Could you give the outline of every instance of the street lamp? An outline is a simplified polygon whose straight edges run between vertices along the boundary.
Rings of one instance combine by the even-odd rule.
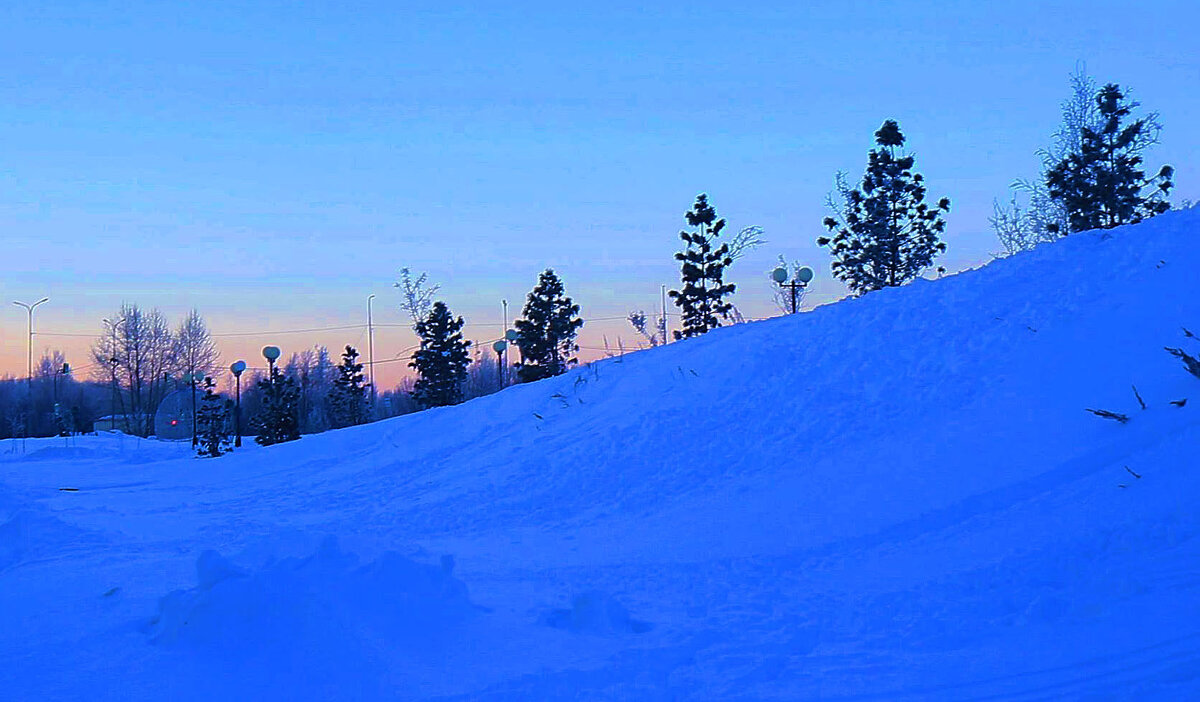
[[[60,407],[58,398],[57,381],[59,375],[68,376],[70,372],[70,367],[68,363],[63,363],[61,368],[56,368],[53,375],[53,409],[55,422],[60,433],[60,435],[69,437],[74,431],[73,421],[68,425],[65,419],[63,411]]]
[[[61,368],[55,369],[53,387],[53,395],[54,403],[57,407],[58,402],[57,385],[57,379],[59,375],[65,376],[70,374],[70,367],[68,363],[63,363]]]
[[[33,326],[33,311],[40,305],[49,301],[49,297],[44,297],[31,305],[23,302],[13,301],[14,305],[24,308],[27,312],[28,318],[28,332],[27,355],[28,367],[27,388],[32,399],[32,348]]]
[[[247,366],[244,361],[239,360],[230,365],[230,371],[234,374],[236,383],[236,397],[235,422],[235,447],[241,447],[240,408],[240,376],[245,371]]]
[[[274,366],[281,354],[280,348],[273,346],[265,346],[262,350],[263,357],[268,361],[272,378],[274,374]]]
[[[513,329],[507,329],[504,334],[504,338],[503,340],[506,344],[504,351],[503,364],[501,377],[503,382],[507,367],[507,346],[515,345],[520,337],[519,332]],[[504,386],[502,381],[502,390]]]
[[[506,341],[503,338],[494,342],[492,346],[497,355],[498,367],[498,377],[500,390],[504,388],[504,365],[503,358],[507,345]]]
[[[806,288],[807,284],[813,279],[814,275],[812,269],[807,267],[802,267],[797,270],[794,278],[788,283],[788,271],[784,266],[780,266],[772,271],[771,276],[774,281],[782,288],[789,288],[791,295],[791,313],[795,314],[798,310],[797,292]]]

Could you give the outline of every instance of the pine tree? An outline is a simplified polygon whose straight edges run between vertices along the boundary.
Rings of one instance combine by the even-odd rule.
[[[578,331],[583,325],[583,320],[578,317],[580,309],[565,293],[565,289],[561,280],[552,269],[547,269],[540,274],[537,286],[528,295],[522,318],[513,323],[519,336],[516,342],[522,360],[516,365],[520,382],[530,382],[564,373],[578,361],[572,354],[579,351],[575,341]]]
[[[467,377],[469,341],[464,340],[461,331],[464,324],[462,317],[453,318],[444,302],[437,301],[433,305],[427,317],[417,322],[415,330],[420,339],[420,347],[413,355],[410,365],[420,374],[411,393],[414,400],[422,407],[444,406],[457,404],[463,401],[463,387]]]
[[[906,139],[895,120],[887,120],[875,134],[878,149],[870,150],[868,164],[860,189],[850,189],[839,174],[838,188],[842,201],[836,204],[831,197],[829,204],[838,216],[825,218],[824,225],[833,233],[834,237],[819,237],[817,244],[830,247],[832,258],[831,272],[857,294],[906,283],[932,264],[934,257],[947,249],[938,237],[946,230],[942,214],[949,211],[950,200],[942,197],[933,208],[924,203],[926,192],[923,175],[913,172],[914,156],[899,153]]]
[[[1064,206],[1071,232],[1110,228],[1143,220],[1169,210],[1168,194],[1172,186],[1173,167],[1165,164],[1154,177],[1147,179],[1142,168],[1142,151],[1157,141],[1157,122],[1154,114],[1123,125],[1137,103],[1128,101],[1118,85],[1106,84],[1095,97],[1101,120],[1101,128],[1084,127],[1080,148],[1065,157],[1045,175],[1050,197]],[[1052,225],[1056,234],[1059,225]]]
[[[715,209],[708,203],[706,194],[698,194],[694,207],[684,215],[688,225],[697,229],[693,232],[681,231],[679,236],[686,244],[685,251],[675,253],[675,258],[682,263],[681,270],[682,289],[669,291],[669,295],[681,310],[682,329],[672,332],[676,340],[701,335],[721,325],[721,320],[729,317],[733,305],[723,299],[735,291],[735,284],[723,282],[724,269],[733,263],[728,244],[715,245],[726,223],[724,219],[717,219]]]
[[[198,454],[202,456],[218,457],[230,450],[231,440],[230,426],[233,409],[233,401],[223,398],[215,392],[215,383],[211,377],[205,377],[203,385],[205,390],[197,412],[197,434],[199,439]]]
[[[269,375],[258,382],[258,386],[261,396],[261,410],[255,421],[258,431],[256,442],[264,446],[300,439],[298,411],[299,390],[294,380],[289,376],[284,375],[277,365],[272,365]]]
[[[357,362],[360,353],[348,344],[341,357],[343,361],[336,368],[336,375],[328,395],[329,404],[334,428],[363,424],[367,421],[367,386],[363,373],[363,364]]]

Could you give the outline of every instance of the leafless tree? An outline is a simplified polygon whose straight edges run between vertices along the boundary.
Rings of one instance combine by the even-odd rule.
[[[153,418],[159,402],[173,386],[168,373],[176,366],[174,340],[165,317],[156,309],[147,312],[135,304],[125,303],[113,319],[111,327],[103,332],[93,345],[92,353],[98,381],[111,377],[118,390],[119,409],[126,418],[126,430],[147,437],[153,430]]]
[[[409,268],[405,267],[401,269],[401,281],[394,283],[394,287],[400,290],[402,294],[401,308],[408,312],[414,326],[428,317],[431,310],[434,297],[440,289],[440,285],[434,284],[429,284],[427,274],[423,272],[414,278]]]
[[[730,259],[735,261],[746,253],[768,242],[762,236],[764,231],[762,227],[756,226],[750,226],[742,229],[728,242],[729,249],[728,256]]]
[[[327,430],[331,427],[327,399],[333,384],[335,366],[326,346],[317,346],[297,353],[293,353],[284,369],[284,373],[296,379],[299,390],[299,415],[301,433],[315,433]]]
[[[220,354],[203,318],[196,309],[192,309],[177,328],[173,338],[174,345],[173,356],[174,363],[173,372],[181,376],[188,373],[205,375],[215,377],[219,369]]]
[[[1062,202],[1050,198],[1045,175],[1070,154],[1081,152],[1084,128],[1099,132],[1104,126],[1097,102],[1098,85],[1081,64],[1070,77],[1071,94],[1061,105],[1061,124],[1052,136],[1050,146],[1036,152],[1042,165],[1037,179],[1018,179],[1012,184],[1009,203],[994,202],[994,211],[989,220],[995,233],[1009,254],[1031,249],[1039,244],[1057,239],[1070,230],[1067,214]],[[1137,146],[1144,148],[1157,144],[1162,130],[1157,112],[1146,116],[1146,127],[1137,139]],[[1137,107],[1137,102],[1131,102],[1131,107]]]

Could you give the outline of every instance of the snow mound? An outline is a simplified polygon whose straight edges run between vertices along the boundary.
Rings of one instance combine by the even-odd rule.
[[[77,542],[83,541],[84,530],[72,526],[54,517],[33,509],[20,509],[10,512],[0,503],[0,571],[24,561],[50,554],[61,555]]]
[[[451,575],[452,561],[445,558],[437,565],[419,563],[389,551],[366,565],[358,565],[358,558],[341,550],[332,536],[311,557],[284,559],[253,573],[241,569],[213,550],[204,552],[197,560],[197,587],[168,594],[160,602],[158,615],[152,619],[147,630],[152,643],[163,646],[211,645],[247,649],[292,648],[296,641],[338,643],[356,649],[355,640],[367,635],[400,645],[424,645],[475,614],[465,585]]]
[[[30,452],[23,457],[23,461],[49,461],[72,460],[91,460],[102,455],[97,450],[81,447],[55,446],[47,446]]]
[[[570,608],[553,610],[545,616],[544,622],[550,626],[568,631],[598,634],[643,633],[652,629],[650,624],[632,619],[626,608],[610,595],[599,591],[590,591],[574,596]]]

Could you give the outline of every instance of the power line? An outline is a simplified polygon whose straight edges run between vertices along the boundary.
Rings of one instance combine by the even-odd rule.
[[[302,329],[281,330],[252,332],[239,332],[211,333],[210,336],[217,337],[235,337],[264,336],[284,334],[311,333],[326,331],[331,331],[355,329],[365,329],[367,324],[356,324],[354,325],[347,325]]]

